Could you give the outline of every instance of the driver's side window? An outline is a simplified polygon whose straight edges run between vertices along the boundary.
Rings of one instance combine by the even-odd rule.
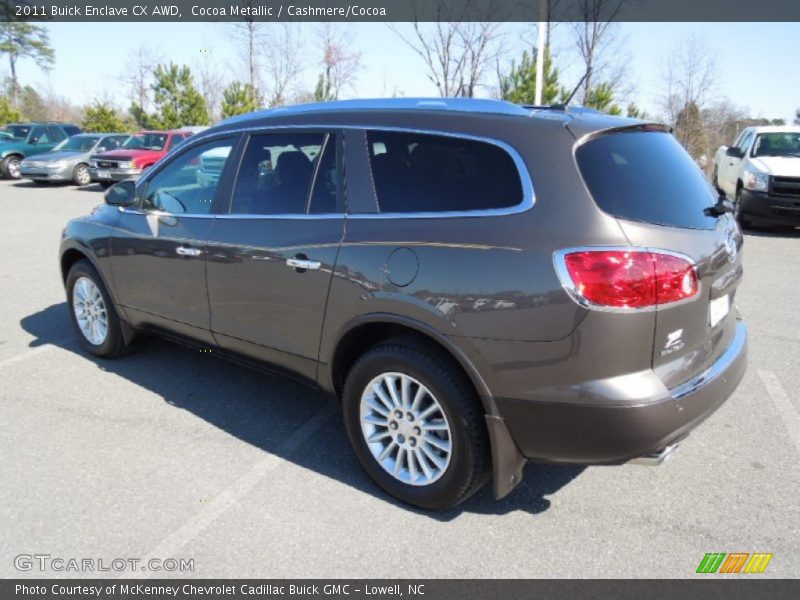
[[[183,153],[171,161],[148,182],[142,208],[146,210],[155,210],[175,214],[207,214],[211,212],[219,181],[234,144],[234,139],[223,139],[202,144]]]

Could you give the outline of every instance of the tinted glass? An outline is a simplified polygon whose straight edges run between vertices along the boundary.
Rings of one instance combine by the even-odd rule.
[[[65,125],[63,128],[64,130],[68,136],[72,136],[81,133],[81,129],[78,127],[74,125]]]
[[[339,200],[338,187],[339,175],[336,164],[336,149],[335,136],[331,135],[326,142],[322,157],[320,161],[311,196],[309,212],[317,214],[343,212],[345,208]]]
[[[765,156],[800,157],[800,132],[774,132],[761,134],[757,137],[752,154],[753,157]]]
[[[159,151],[164,149],[168,136],[164,133],[137,133],[128,138],[123,145],[124,148],[139,148]]]
[[[87,152],[91,151],[99,138],[99,136],[84,135],[76,135],[64,140],[54,148],[54,151],[66,151]]]
[[[44,144],[50,143],[50,136],[48,133],[47,128],[43,127],[35,127],[31,132],[30,136],[28,140],[32,144],[34,142]]]
[[[305,214],[316,162],[319,156],[325,135],[321,133],[258,134],[251,137],[241,163],[235,188],[231,212],[242,214]]]
[[[203,144],[184,153],[173,160],[157,173],[147,185],[147,191],[142,208],[163,211],[174,214],[210,214],[222,170],[230,154],[233,142],[229,140],[218,140]],[[218,166],[218,171],[210,176],[202,167],[206,161],[214,161]]]
[[[588,188],[600,208],[611,215],[625,219],[678,227],[711,229],[715,227],[716,219],[705,215],[703,209],[716,203],[717,196],[700,170],[688,154],[672,135],[664,132],[642,132],[638,131],[603,135],[580,146],[576,152],[578,165]]]
[[[59,142],[63,140],[68,138],[69,136],[65,131],[59,128],[55,127],[47,127],[49,138],[51,142]]]
[[[367,135],[369,156],[380,211],[395,213],[486,210],[516,206],[523,200],[523,193],[519,173],[511,156],[504,150],[493,144],[473,140],[417,133],[370,131]]]
[[[21,125],[9,125],[4,129],[9,133],[15,138],[23,140],[26,139],[31,130],[31,126]]]

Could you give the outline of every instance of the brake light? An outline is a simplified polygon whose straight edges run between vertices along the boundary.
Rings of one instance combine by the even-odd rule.
[[[623,249],[607,249],[566,251],[557,254],[557,262],[562,261],[558,272],[563,284],[579,302],[598,306],[623,309],[653,307],[672,303],[691,298],[699,294],[700,287],[696,267],[690,259],[672,254],[638,248]]]

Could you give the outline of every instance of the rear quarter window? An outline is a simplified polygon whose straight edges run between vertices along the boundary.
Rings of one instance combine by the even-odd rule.
[[[452,212],[499,209],[517,206],[523,201],[523,190],[519,172],[513,159],[503,148],[491,143],[477,140],[412,132],[368,131],[367,138],[369,157],[379,208],[382,213]]]
[[[716,203],[717,197],[708,181],[688,154],[672,135],[666,132],[642,131],[630,131],[606,134],[588,141],[576,149],[576,160],[587,187],[597,205],[606,213],[619,218],[668,226],[699,229],[714,229],[717,219],[704,215],[704,209]]]

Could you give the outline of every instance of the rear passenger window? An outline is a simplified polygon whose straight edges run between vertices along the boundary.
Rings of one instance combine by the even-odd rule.
[[[243,156],[235,189],[231,212],[241,214],[307,214],[312,190],[312,182],[326,137],[324,133],[276,133],[251,136]],[[332,154],[326,151],[325,164],[320,165],[318,182],[314,190],[313,212],[333,212],[337,205],[335,163],[335,149],[332,136],[330,142]]]
[[[506,151],[491,143],[462,138],[406,132],[368,131],[367,136],[369,156],[378,204],[381,212],[392,213],[466,211],[498,209],[516,206],[523,201],[523,191],[519,173],[514,161]]]

